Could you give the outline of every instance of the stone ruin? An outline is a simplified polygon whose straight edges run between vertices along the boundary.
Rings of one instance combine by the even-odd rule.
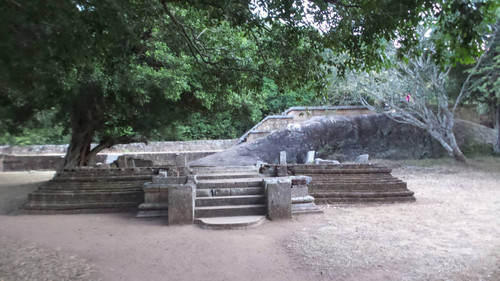
[[[117,166],[72,169],[58,172],[54,178],[29,195],[25,210],[31,212],[59,212],[80,213],[137,211],[137,218],[167,217],[169,225],[197,223],[207,228],[219,228],[220,224],[209,223],[215,218],[224,217],[256,217],[258,222],[264,216],[272,220],[289,219],[292,215],[323,212],[315,204],[414,201],[413,192],[408,190],[405,183],[393,177],[389,168],[370,164],[341,164],[336,161],[314,158],[314,151],[308,152],[307,164],[286,164],[286,151],[279,154],[279,164],[270,164],[260,163],[256,166],[230,166],[212,167],[187,165],[185,158],[179,158],[176,165],[167,166],[137,167],[135,161],[125,157],[116,161]],[[236,223],[237,226],[249,226],[249,224]],[[367,161],[367,156],[363,156],[361,161]]]

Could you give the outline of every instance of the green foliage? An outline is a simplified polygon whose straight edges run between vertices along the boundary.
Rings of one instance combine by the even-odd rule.
[[[68,132],[65,131],[62,123],[55,118],[55,110],[45,110],[47,111],[37,112],[32,119],[27,122],[25,126],[18,128],[19,131],[15,134],[11,134],[7,132],[2,132],[0,135],[0,145],[30,145],[53,144],[65,144],[69,142],[69,137]]]
[[[479,66],[479,67],[470,71],[473,76],[473,82],[470,87],[471,93],[471,97],[475,100],[495,108],[500,107],[500,21],[496,26],[496,35],[491,44],[489,52],[486,55],[483,61]]]
[[[464,154],[468,157],[490,156],[494,155],[494,151],[492,146],[490,144],[474,143],[475,144],[470,144],[462,148],[461,148]]]
[[[206,138],[236,135],[269,112],[279,112],[289,106],[310,103],[316,95],[328,90],[328,68],[334,66],[341,74],[345,68],[370,68],[384,65],[386,42],[398,37],[406,48],[416,43],[415,28],[422,19],[422,13],[436,8],[432,0],[409,1],[389,0],[348,1],[278,1],[270,0],[190,1],[78,0],[71,1],[33,0],[6,1],[0,8],[0,133],[12,135],[26,134],[36,114],[50,110],[59,123],[49,135],[57,135],[59,131],[71,131],[71,143],[86,148],[89,142],[99,140],[109,145],[134,139],[159,139],[166,136],[176,139]],[[466,13],[455,22],[481,19],[494,5],[487,4],[480,14]],[[344,60],[324,60],[324,50],[346,55]],[[462,10],[446,5],[442,2],[443,13]],[[476,29],[466,29],[474,38]],[[78,154],[86,149],[74,149]]]

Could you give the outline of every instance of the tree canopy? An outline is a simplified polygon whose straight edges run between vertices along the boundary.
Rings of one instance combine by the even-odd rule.
[[[267,90],[274,87],[276,96],[307,87],[319,92],[327,88],[328,65],[336,65],[340,71],[348,67],[361,68],[377,67],[384,63],[384,48],[389,40],[397,38],[404,48],[410,48],[418,39],[415,30],[427,13],[443,23],[437,31],[443,34],[439,39],[442,54],[454,49],[463,56],[474,55],[481,38],[477,23],[489,20],[489,14],[483,11],[491,8],[493,1],[461,1],[459,6],[446,1],[404,1],[394,0],[340,1],[336,0],[282,1],[266,0],[190,1],[78,0],[56,1],[6,0],[0,10],[0,132],[16,133],[37,114],[48,112],[55,124],[59,124],[72,134],[64,167],[90,165],[99,151],[115,144],[143,140],[173,132],[172,127],[190,129],[189,122],[212,119],[218,122],[233,117],[238,120],[255,119],[259,110],[266,110],[261,101],[268,99]],[[339,54],[347,54],[347,61],[324,60],[323,52],[327,49]],[[459,31],[450,31],[447,24],[460,24]],[[90,147],[95,140],[100,144]]]

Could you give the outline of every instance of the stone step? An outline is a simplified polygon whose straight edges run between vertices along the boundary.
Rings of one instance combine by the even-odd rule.
[[[138,182],[140,183],[120,183],[116,182],[110,183],[105,183],[105,182],[97,184],[93,183],[94,184],[86,183],[72,183],[68,182],[63,184],[53,183],[46,184],[40,187],[40,190],[49,191],[56,191],[65,190],[69,191],[88,190],[101,190],[114,189],[118,190],[127,189],[133,189],[135,188],[142,189],[144,183]]]
[[[407,190],[407,184],[403,182],[399,183],[393,183],[389,184],[385,183],[378,184],[374,183],[361,184],[353,183],[355,184],[347,183],[340,183],[318,184],[320,185],[312,184],[308,187],[310,192],[323,191],[331,192],[340,191],[379,191],[402,190]]]
[[[67,203],[55,202],[51,203],[47,202],[28,202],[24,207],[23,211],[30,213],[36,214],[55,213],[91,213],[114,212],[125,212],[136,211],[138,206],[137,202],[130,202],[126,201],[124,202],[117,201],[113,202],[96,202],[74,203]]]
[[[142,190],[136,190],[138,191],[118,192],[65,192],[53,193],[39,192],[41,191],[30,193],[28,196],[28,204],[37,204],[41,203],[50,205],[51,204],[59,204],[90,203],[94,202],[99,203],[128,202],[135,202],[136,208],[144,199],[144,195]]]
[[[250,187],[259,187],[263,186],[262,178],[243,178],[241,179],[233,179],[211,180],[199,180],[196,185],[197,185],[197,189],[206,189],[227,188]]]
[[[249,178],[262,178],[262,175],[257,173],[224,173],[222,174],[198,174],[197,176],[197,180],[209,180],[224,179],[228,179]]]
[[[255,166],[226,166],[228,167],[222,166],[190,166],[190,169],[196,174],[212,174],[223,173],[221,174],[228,173],[232,173],[253,172],[258,173],[258,168]]]
[[[137,181],[151,181],[153,176],[153,175],[149,174],[149,175],[130,175],[108,176],[101,176],[97,177],[85,176],[78,176],[58,177],[54,177],[51,181],[64,183],[67,182],[111,182],[118,181],[123,182],[132,181],[130,182]]]
[[[195,205],[196,207],[215,206],[219,206],[242,205],[246,205],[265,204],[266,200],[264,195],[242,195],[240,196],[222,196],[202,197],[196,198]]]
[[[348,204],[369,203],[395,203],[412,202],[416,201],[415,196],[408,196],[404,197],[400,196],[396,196],[394,197],[364,197],[360,198],[346,197],[337,197],[321,198],[314,201],[318,204]]]
[[[342,179],[318,180],[314,179],[311,183],[313,185],[318,185],[339,184],[395,184],[402,183],[403,181],[396,179],[382,179],[384,180],[376,179]]]
[[[198,225],[204,229],[216,230],[229,229],[243,229],[259,225],[267,220],[265,216],[236,216],[232,217],[228,216],[229,217],[215,217],[199,218],[194,220],[194,223]]]
[[[368,198],[381,197],[379,198],[386,197],[412,197],[414,194],[414,192],[409,190],[401,190],[399,191],[385,191],[375,192],[371,191],[363,192],[335,192],[331,191],[325,192],[310,192],[310,195],[313,196],[316,200],[324,198]]]
[[[264,194],[265,190],[264,187],[239,187],[235,188],[227,188],[205,189],[197,189],[196,192],[196,196],[199,197],[223,196],[231,196],[254,195],[260,195]]]
[[[245,205],[217,206],[195,207],[195,218],[219,217],[236,216],[244,216],[265,215],[267,211],[265,204],[261,204],[257,205]]]

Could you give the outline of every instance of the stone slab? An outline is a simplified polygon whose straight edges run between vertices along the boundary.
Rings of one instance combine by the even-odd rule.
[[[267,209],[267,214],[269,219],[274,220],[278,220],[291,219],[291,180],[287,179],[273,180],[266,180]]]
[[[307,154],[305,164],[311,164],[315,162],[314,160],[315,158],[315,151],[308,151]]]
[[[288,164],[287,163],[286,156],[286,151],[280,151],[279,164],[284,165]]]
[[[218,230],[225,229],[244,229],[250,227],[259,225],[266,220],[265,216],[232,216],[230,217],[216,217],[200,218],[195,220],[195,223],[204,229]]]
[[[168,224],[171,225],[189,224],[193,223],[194,215],[194,207],[195,193],[196,187],[192,184],[185,185],[181,185],[173,186],[169,187],[168,206]]]

